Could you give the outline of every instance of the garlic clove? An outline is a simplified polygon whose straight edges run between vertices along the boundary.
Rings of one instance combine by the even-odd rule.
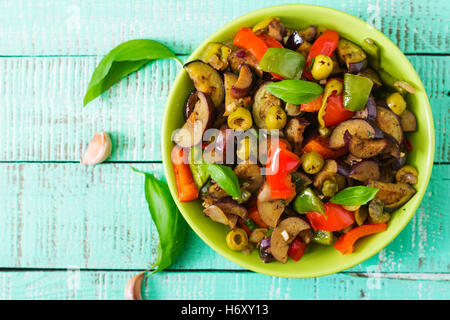
[[[100,133],[96,133],[90,142],[88,146],[86,151],[82,157],[81,164],[92,165],[98,164],[106,160],[111,154],[112,148],[112,144],[111,139],[108,133],[104,131]]]
[[[142,283],[144,276],[145,272],[142,272],[132,277],[127,284],[125,288],[124,294],[126,300],[142,300],[142,296],[141,291]]]

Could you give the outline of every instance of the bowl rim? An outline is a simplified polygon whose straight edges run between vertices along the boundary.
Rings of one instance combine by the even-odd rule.
[[[379,252],[394,240],[410,221],[417,211],[427,189],[431,175],[433,165],[435,149],[435,138],[434,123],[430,103],[421,79],[414,68],[404,54],[397,45],[390,40],[386,35],[371,25],[374,32],[392,44],[395,49],[398,50],[402,59],[406,69],[411,69],[416,79],[413,81],[416,87],[424,93],[425,110],[429,124],[426,129],[429,139],[428,153],[426,159],[427,165],[425,169],[421,168],[421,174],[425,179],[423,186],[409,202],[412,201],[413,209],[402,214],[408,213],[408,217],[396,225],[388,225],[391,230],[390,236],[386,235],[382,244],[375,249],[367,250],[359,255],[359,259],[353,260],[347,264],[341,263],[334,267],[331,267],[324,272],[311,272],[307,274],[299,275],[289,272],[276,270],[270,271],[261,267],[246,263],[216,246],[215,242],[209,240],[208,236],[192,221],[188,214],[184,212],[183,204],[178,199],[176,185],[174,181],[169,181],[170,172],[172,168],[168,145],[172,146],[171,140],[165,135],[165,129],[170,119],[169,109],[172,101],[176,94],[178,85],[185,72],[184,69],[180,70],[173,83],[166,101],[161,131],[161,147],[164,171],[172,196],[184,218],[197,235],[211,248],[222,256],[240,266],[249,270],[263,274],[286,278],[309,278],[330,275],[353,267],[367,260]],[[360,23],[368,24],[367,22],[346,12],[336,9],[318,5],[300,4],[285,4],[281,5],[271,6],[255,10],[240,16],[228,22],[215,31],[209,36],[191,53],[186,62],[194,60],[199,56],[199,54],[209,42],[227,32],[227,30],[238,25],[245,25],[245,21],[257,16],[264,15],[267,17],[276,15],[272,10],[291,8],[297,10],[305,8],[329,11],[333,14],[337,14],[346,19],[352,19]]]

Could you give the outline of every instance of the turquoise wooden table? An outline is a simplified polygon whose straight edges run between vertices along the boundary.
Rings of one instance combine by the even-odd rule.
[[[180,67],[173,61],[154,62],[122,81],[87,107],[82,109],[82,101],[91,73],[104,54],[123,41],[138,38],[156,39],[168,45],[183,59],[207,36],[232,19],[255,9],[281,3],[295,3],[299,1],[190,0],[134,1],[104,0],[92,2],[78,1],[24,0],[0,1],[0,299],[122,299],[124,286],[132,275],[152,265],[156,256],[157,233],[151,222],[143,195],[143,178],[131,172],[131,166],[162,175],[160,136],[162,113],[167,94]],[[448,299],[450,290],[449,191],[450,170],[449,125],[450,90],[449,23],[450,1],[329,0],[325,1],[301,1],[340,9],[365,20],[384,32],[407,56],[421,77],[430,99],[436,128],[436,152],[434,169],[427,192],[420,207],[408,225],[392,243],[368,261],[338,274],[312,279],[283,279],[258,274],[245,270],[223,258],[208,247],[190,230],[183,254],[168,271],[152,276],[145,284],[145,299]],[[104,164],[90,168],[79,164],[80,157],[93,134],[103,130],[110,131],[114,146],[112,157]]]

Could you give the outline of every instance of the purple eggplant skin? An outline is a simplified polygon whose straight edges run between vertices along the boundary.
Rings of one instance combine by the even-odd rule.
[[[198,95],[198,91],[193,91],[188,97],[185,104],[183,112],[184,115],[184,119],[187,120],[194,109],[195,105],[197,102],[199,98]]]
[[[359,158],[366,159],[374,157],[381,153],[385,149],[388,144],[388,140],[384,138],[382,139],[362,139],[351,135],[347,130],[344,135],[344,141],[350,153],[355,156]]]
[[[274,259],[274,258],[271,253],[266,250],[268,249],[264,249],[260,248],[259,255],[260,253],[260,257],[263,263],[268,263],[273,261]]]
[[[304,40],[297,31],[294,31],[289,37],[287,41],[286,42],[286,48],[296,51],[304,41]]]
[[[401,156],[393,161],[392,160],[391,167],[394,170],[398,170],[403,167],[406,163],[407,158],[405,153],[403,156]]]
[[[403,129],[401,124],[400,117],[389,109],[383,107],[377,106],[377,114],[376,125],[384,132],[390,135],[396,140],[398,144],[402,144],[404,136]]]
[[[260,245],[262,249],[267,250],[270,246],[271,241],[271,237],[267,237],[269,238],[265,238],[261,240]]]
[[[351,167],[349,165],[342,161],[338,161],[338,169],[337,173],[343,176],[348,177],[350,175]]]
[[[358,73],[364,70],[367,66],[367,60],[365,59],[361,61],[356,63],[349,63],[347,67],[348,67],[348,72],[354,74]]]
[[[372,95],[370,95],[364,109],[356,112],[354,116],[354,118],[364,119],[371,122],[375,122],[376,121],[377,113],[375,100]]]
[[[375,180],[379,180],[380,176],[380,170],[379,166],[377,162],[372,160],[366,160],[352,166],[349,174],[348,177],[359,181],[364,182],[370,179]]]

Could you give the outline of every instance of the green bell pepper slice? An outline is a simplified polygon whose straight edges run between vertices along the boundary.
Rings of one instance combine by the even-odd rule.
[[[301,214],[313,211],[321,214],[325,214],[325,210],[324,205],[322,201],[314,192],[311,188],[307,188],[300,192],[294,201],[293,208],[294,206],[294,210]]]
[[[364,109],[367,102],[373,86],[373,82],[368,78],[348,73],[344,74],[344,86],[343,103],[345,108],[351,111],[358,111]]]
[[[274,73],[286,79],[292,79],[296,80],[300,79],[305,65],[305,57],[301,54],[295,51],[289,49],[281,48],[269,48],[265,53],[259,63],[259,67],[264,71]]]
[[[333,232],[320,230],[316,230],[318,231],[314,232],[312,239],[313,242],[324,245],[332,245],[334,239]]]
[[[190,151],[189,156],[189,165],[193,176],[194,182],[199,189],[201,189],[203,185],[207,182],[210,176],[205,165],[200,147],[197,146],[193,146]]]

